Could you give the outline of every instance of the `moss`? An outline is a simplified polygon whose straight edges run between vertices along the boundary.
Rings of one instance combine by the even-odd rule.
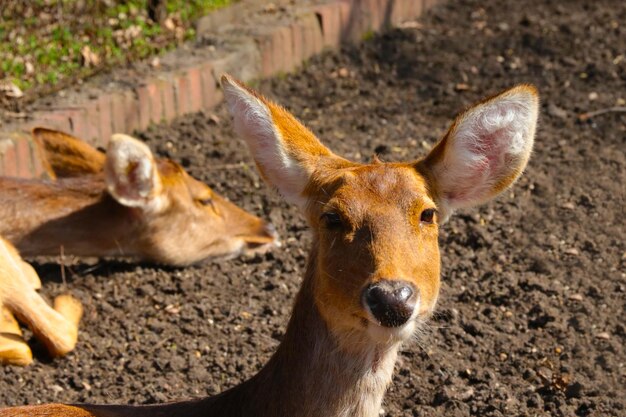
[[[150,20],[147,13],[147,0],[116,0],[113,6],[109,6],[102,0],[85,1],[71,0],[37,0],[30,2],[12,2],[0,12],[0,81],[10,80],[23,90],[53,86],[62,81],[86,77],[104,67],[109,67],[160,54],[173,48],[181,42],[195,36],[194,21],[213,10],[227,5],[234,0],[166,0],[166,11],[177,29],[171,30]],[[86,63],[82,51],[87,47],[97,60]]]

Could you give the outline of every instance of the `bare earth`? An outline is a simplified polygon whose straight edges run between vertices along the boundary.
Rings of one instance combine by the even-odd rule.
[[[610,112],[579,122],[579,113],[621,105],[626,98],[626,2],[615,0],[530,1],[460,0],[432,11],[417,27],[396,30],[338,54],[326,54],[309,62],[300,73],[261,83],[259,89],[291,109],[337,153],[363,162],[376,152],[385,160],[417,159],[444,132],[452,116],[470,102],[520,82],[536,83],[544,100],[535,151],[526,174],[504,197],[478,210],[458,213],[442,230],[443,284],[438,312],[426,334],[405,347],[383,409],[386,416],[626,416],[626,260],[624,208],[626,113]],[[33,340],[38,360],[30,368],[0,367],[0,405],[61,401],[68,402],[148,403],[215,394],[251,376],[265,363],[281,339],[302,274],[310,241],[303,219],[262,184],[241,140],[234,137],[226,110],[222,107],[213,115],[198,114],[183,118],[170,126],[156,126],[138,135],[156,150],[184,164],[192,173],[246,208],[272,220],[281,235],[283,247],[268,254],[180,269],[110,261],[72,263],[64,285],[56,260],[40,260],[38,267],[47,297],[68,291],[83,301],[86,311],[76,352],[66,358],[50,361]]]

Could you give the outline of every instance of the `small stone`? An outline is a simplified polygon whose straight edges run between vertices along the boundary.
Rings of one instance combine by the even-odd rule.
[[[567,119],[568,115],[567,111],[559,107],[553,103],[550,103],[547,108],[547,111],[549,115],[562,119]]]
[[[590,101],[594,101],[597,100],[599,96],[597,92],[593,92],[589,93],[588,97]]]
[[[572,294],[567,298],[570,300],[575,301],[579,301],[577,302],[583,301],[583,295],[581,294],[575,293],[577,294]]]
[[[565,391],[565,394],[567,398],[580,398],[584,389],[584,387],[581,383],[577,382],[574,382],[567,387]]]
[[[577,256],[579,255],[579,251],[575,248],[568,248],[564,250],[564,253],[567,254],[575,256]]]
[[[499,357],[501,361],[504,361],[508,359],[508,355],[506,353],[502,352],[503,353],[500,353]]]
[[[576,209],[574,204],[570,202],[567,202],[561,205],[561,207],[565,209],[572,210]]]
[[[546,367],[540,367],[537,373],[542,380],[547,381],[551,381],[552,379],[553,374],[552,370]]]
[[[610,335],[608,332],[601,332],[597,334],[596,333],[596,338],[604,340],[609,340],[611,336]]]

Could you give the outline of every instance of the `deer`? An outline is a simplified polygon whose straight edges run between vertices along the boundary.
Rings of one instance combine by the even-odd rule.
[[[0,177],[0,235],[14,244],[23,256],[66,254],[80,256],[126,256],[163,264],[182,266],[200,262],[210,258],[230,258],[242,253],[262,252],[280,244],[274,226],[245,211],[218,194],[205,184],[193,178],[177,163],[168,159],[156,158],[146,144],[128,135],[114,134],[108,144],[106,154],[67,134],[43,128],[34,128],[33,137],[41,152],[50,180]]]
[[[216,396],[162,404],[131,406],[121,405],[53,404],[0,409],[0,417],[31,416],[104,417],[143,416],[196,417],[244,417],[373,417],[378,415],[385,392],[391,380],[399,349],[421,329],[434,311],[440,289],[440,254],[437,231],[455,210],[484,203],[506,190],[521,174],[527,165],[533,145],[539,109],[537,89],[530,85],[519,85],[475,104],[457,116],[443,137],[424,158],[406,162],[383,162],[376,158],[370,163],[355,163],[336,155],[288,111],[228,75],[221,77],[224,96],[234,120],[235,131],[247,144],[263,179],[303,213],[313,235],[307,266],[283,339],[268,363],[252,378]]]
[[[28,324],[36,338],[40,339],[52,357],[56,357],[65,355],[74,349],[77,341],[78,327],[82,314],[82,307],[79,301],[73,297],[65,294],[57,296],[54,300],[54,308],[50,307],[44,299],[35,291],[42,286],[39,277],[31,265],[23,261],[16,249],[7,240],[0,238],[0,364],[7,364],[19,366],[29,365],[33,360],[31,349],[23,339],[21,329],[15,317]]]

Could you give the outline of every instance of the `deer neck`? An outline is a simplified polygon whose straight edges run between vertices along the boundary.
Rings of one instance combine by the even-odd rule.
[[[134,255],[134,242],[138,227],[133,210],[119,204],[106,193],[103,177],[95,176],[61,179],[53,181],[30,180],[11,178],[0,178],[0,235],[13,242],[23,255],[57,255],[62,252],[69,254],[83,256]]]
[[[252,379],[233,389],[208,400],[203,415],[218,416],[254,416],[363,417],[378,416],[384,394],[391,380],[399,344],[380,346],[363,338],[352,341],[354,346],[360,346],[357,351],[348,352],[339,346],[336,336],[332,334],[315,305],[313,294],[316,270],[316,254],[314,250],[309,263],[305,279],[298,295],[286,333],[277,351],[265,367]]]

